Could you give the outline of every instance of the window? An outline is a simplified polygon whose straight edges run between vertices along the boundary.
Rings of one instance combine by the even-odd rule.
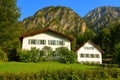
[[[100,58],[99,54],[95,54],[95,58]]]
[[[94,47],[84,47],[85,50],[94,50]]]
[[[57,45],[65,45],[65,42],[61,40],[57,40]]]
[[[43,45],[47,44],[46,43],[46,40],[38,40],[38,44]]]
[[[89,58],[89,54],[86,54],[86,58]]]
[[[36,44],[36,40],[34,39],[32,39],[31,42],[31,44]]]
[[[91,54],[91,58],[100,58],[100,55],[98,54]]]
[[[85,53],[81,53],[80,56],[82,58],[100,58],[100,55],[98,54],[91,54]]]
[[[48,45],[56,45],[56,40],[48,40]]]
[[[84,54],[80,54],[80,57],[84,58]]]
[[[31,44],[31,40],[29,38],[28,43],[29,44]]]
[[[29,39],[28,42],[28,44],[32,44],[41,45],[45,45],[46,44],[46,40],[42,40],[34,39]]]
[[[65,45],[64,41],[59,41],[59,45]]]
[[[60,40],[48,40],[48,45],[65,45],[65,42]]]
[[[94,58],[94,54],[91,54],[91,58]]]

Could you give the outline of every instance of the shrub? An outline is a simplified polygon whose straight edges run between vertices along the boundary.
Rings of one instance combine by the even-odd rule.
[[[112,69],[111,70],[107,69],[103,69],[101,68],[97,70],[90,70],[84,71],[84,72],[78,69],[74,70],[76,69],[72,70],[74,69],[65,69],[52,71],[48,70],[43,70],[39,72],[31,73],[0,73],[0,80],[119,80],[120,78],[120,71]]]
[[[52,54],[52,48],[47,46],[44,46],[42,50],[44,55],[47,56],[51,56]]]
[[[60,57],[58,61],[62,63],[74,63],[76,59],[76,53],[72,52],[74,51],[69,51],[68,49],[64,47],[61,47],[57,49],[57,53],[61,54],[60,55]]]
[[[115,64],[119,64],[120,66],[120,58],[119,60],[120,56],[120,43],[119,43],[115,45],[115,51],[113,57],[113,61]]]
[[[20,61],[25,62],[37,62],[41,61],[42,58],[41,58],[43,54],[40,50],[35,48],[31,48],[31,50],[30,51],[26,50],[23,50],[19,51],[18,56],[19,54]]]
[[[100,66],[104,67],[111,68],[119,68],[119,65],[117,64],[103,64]]]
[[[53,59],[49,59],[52,55],[52,48],[48,46],[44,46],[42,50],[41,51],[43,55],[42,54],[43,58],[42,56],[42,61],[51,61]]]
[[[3,62],[8,61],[7,55],[1,48],[0,46],[0,62]]]

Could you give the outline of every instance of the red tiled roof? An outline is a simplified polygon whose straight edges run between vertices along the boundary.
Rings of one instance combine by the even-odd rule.
[[[76,50],[76,52],[88,42],[90,43],[97,49],[102,53],[105,53],[99,46],[94,43],[93,42],[92,40],[88,40],[88,41],[81,46],[81,47]]]
[[[23,39],[25,37],[31,36],[42,33],[49,31],[58,35],[66,38],[71,41],[73,41],[74,38],[63,34],[53,30],[48,28],[44,28],[44,29],[32,32],[25,34],[24,34],[20,37]]]

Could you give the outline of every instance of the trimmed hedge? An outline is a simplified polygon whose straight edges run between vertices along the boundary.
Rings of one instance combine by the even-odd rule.
[[[60,70],[50,71],[44,70],[37,73],[0,73],[0,80],[112,80],[117,79],[115,80],[120,80],[120,70],[115,69],[111,69],[103,68],[104,69],[93,70],[85,71],[85,72],[78,70],[67,69],[65,70],[66,69]]]

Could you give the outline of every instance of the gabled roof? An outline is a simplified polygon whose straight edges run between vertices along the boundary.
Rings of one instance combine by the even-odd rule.
[[[74,38],[63,34],[53,30],[48,28],[44,28],[44,29],[32,32],[28,33],[22,35],[21,37],[23,40],[24,37],[33,36],[37,34],[42,34],[40,33],[49,32],[47,31],[54,33],[58,35],[66,38],[71,41],[73,41]]]
[[[105,53],[102,49],[91,40],[88,40],[88,41],[81,46],[81,47],[76,50],[76,52],[87,43],[90,43],[97,49],[102,53]]]

